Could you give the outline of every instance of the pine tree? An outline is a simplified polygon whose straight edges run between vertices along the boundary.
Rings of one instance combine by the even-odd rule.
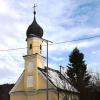
[[[84,55],[84,54],[80,52],[76,47],[72,52],[69,57],[69,62],[70,62],[67,67],[68,67],[67,74],[69,78],[70,83],[80,92],[80,99],[82,100],[86,100],[85,97],[87,86],[88,88],[89,81],[91,77],[88,73],[87,70],[87,65],[85,64]]]

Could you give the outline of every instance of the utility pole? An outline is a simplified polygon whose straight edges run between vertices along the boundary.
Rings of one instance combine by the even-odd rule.
[[[46,95],[46,100],[50,99],[47,97],[49,97],[48,90],[48,48],[49,42],[52,43],[54,43],[50,41],[42,38],[44,42],[45,41],[47,45],[47,56],[46,54],[47,58],[47,70],[46,68],[47,74],[46,76],[47,80],[47,85],[46,83],[47,87],[46,85],[47,90]]]
[[[43,38],[41,38],[47,45],[47,56],[46,54],[47,58],[47,76],[46,74],[47,82],[46,86],[47,90],[46,95],[46,100],[48,100],[48,46],[49,44],[47,43],[54,43],[50,41]],[[36,36],[36,35],[35,34],[35,36]]]
[[[48,100],[48,40],[47,42],[47,100]]]

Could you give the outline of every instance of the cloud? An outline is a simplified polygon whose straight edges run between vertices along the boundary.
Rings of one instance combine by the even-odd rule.
[[[43,27],[44,33],[44,38],[45,38],[54,42],[54,43],[59,42],[72,40],[76,39],[83,38],[90,36],[100,35],[100,27],[99,29],[100,23],[99,19],[100,17],[100,6],[99,8],[100,1],[98,0],[69,0],[34,0],[34,2],[31,0],[16,0],[18,1],[10,0],[11,1],[5,0],[0,0],[0,49],[18,48],[22,47],[20,48],[26,47],[26,40],[25,42],[26,36],[26,31],[28,26],[33,20],[33,16],[32,11],[33,13],[33,9],[32,7],[35,2],[38,6],[36,9],[37,12],[36,17],[38,24]],[[53,68],[58,68],[59,64],[63,65],[67,64],[68,60],[68,56],[70,53],[76,46],[83,51],[86,50],[85,52],[87,63],[90,65],[96,65],[97,67],[99,61],[94,58],[100,58],[99,53],[100,52],[96,53],[96,51],[97,47],[99,52],[100,48],[99,47],[100,42],[99,38],[95,38],[95,39],[88,40],[62,44],[49,46],[49,66]],[[23,50],[18,50],[6,52],[0,52],[0,71],[0,77],[2,77],[2,81],[1,79],[0,82],[12,82],[18,78],[24,68],[24,61],[22,57],[24,55],[26,55],[26,49],[21,49]],[[6,73],[5,77],[3,73],[1,73],[2,72]],[[44,48],[45,55],[46,55],[46,52]],[[92,54],[89,53],[91,50]],[[94,69],[96,68],[90,67]]]
[[[19,12],[15,12],[17,11],[14,9],[13,10],[9,2],[6,1],[8,0],[3,1],[5,0],[0,0],[0,14],[7,16],[9,15],[9,17],[15,18],[19,18],[21,16],[17,13]]]
[[[7,6],[6,2],[3,1],[5,0],[0,0],[0,13],[5,13],[7,10]]]

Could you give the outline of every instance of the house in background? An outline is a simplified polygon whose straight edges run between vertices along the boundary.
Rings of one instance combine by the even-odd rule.
[[[13,87],[9,93],[10,95],[10,100],[47,100],[47,68],[44,64],[46,60],[46,58],[42,56],[42,46],[43,40],[42,38],[43,34],[43,30],[39,25],[36,20],[36,13],[34,9],[34,19],[31,25],[29,25],[29,26],[26,33],[27,37],[26,42],[27,40],[27,55],[26,55],[23,57],[25,61],[25,69],[17,81],[14,87]],[[67,80],[59,71],[51,68],[48,68],[48,100],[79,100],[78,92]]]

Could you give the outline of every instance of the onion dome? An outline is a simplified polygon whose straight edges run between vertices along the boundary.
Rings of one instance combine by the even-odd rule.
[[[29,25],[29,26],[26,33],[27,37],[27,38],[36,37],[42,38],[43,34],[43,30],[36,21],[35,15],[36,15],[35,9],[34,11],[34,19],[31,25]]]

